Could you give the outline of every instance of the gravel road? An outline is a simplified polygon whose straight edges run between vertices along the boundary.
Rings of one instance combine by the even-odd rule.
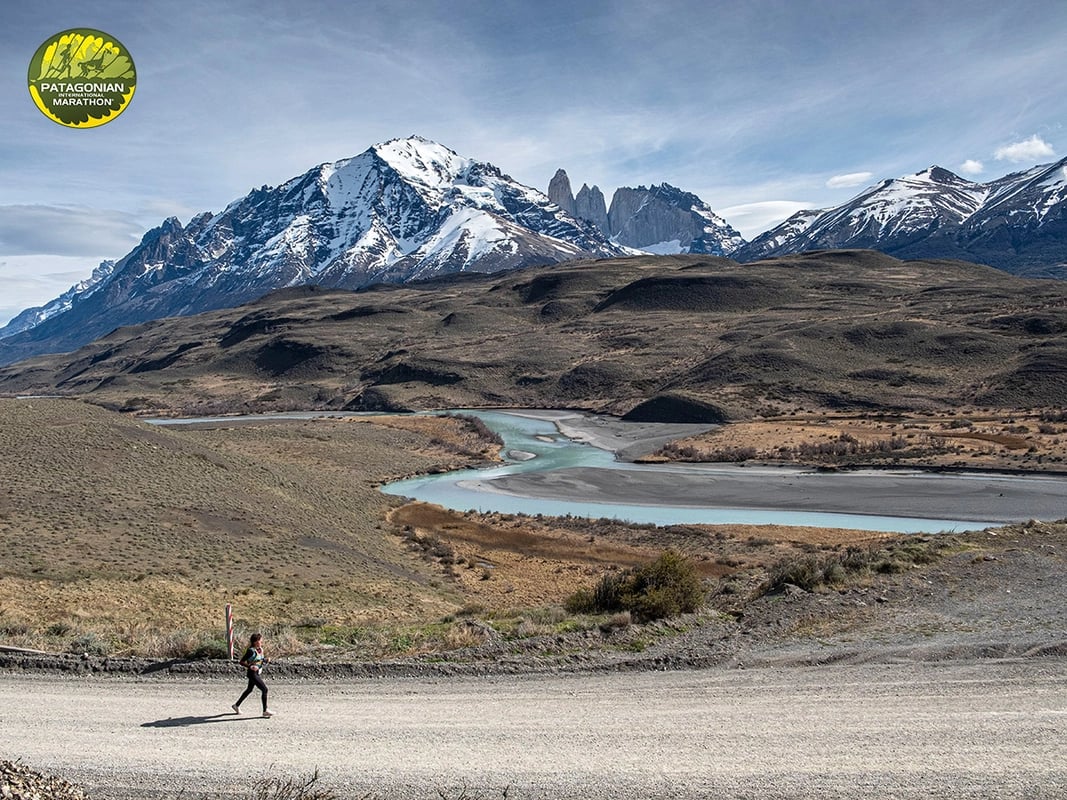
[[[242,687],[242,680],[0,675],[0,755],[83,784],[94,799],[238,795],[256,775],[302,776],[319,769],[321,780],[345,798],[583,798],[1047,798],[1067,796],[1067,679],[1060,658],[924,663],[469,678],[388,678],[323,682],[274,680],[272,687],[273,720],[230,713],[229,706]]]

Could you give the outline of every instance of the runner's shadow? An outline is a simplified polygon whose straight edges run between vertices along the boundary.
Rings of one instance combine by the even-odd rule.
[[[164,719],[143,723],[141,727],[165,728],[170,727],[182,727],[208,723],[245,721],[259,718],[259,715],[239,715],[231,713],[225,713],[206,716],[190,716]]]

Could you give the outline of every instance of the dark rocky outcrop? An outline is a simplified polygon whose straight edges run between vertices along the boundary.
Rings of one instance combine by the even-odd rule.
[[[636,406],[621,418],[625,421],[667,423],[684,423],[721,424],[728,421],[728,416],[724,410],[712,404],[677,394],[667,394],[656,396]]]
[[[549,184],[547,193],[549,200],[555,203],[564,211],[572,216],[576,216],[576,209],[575,200],[567,174],[563,169],[558,169]]]
[[[607,236],[611,236],[609,218],[604,196],[598,186],[589,187],[584,182],[575,199],[576,216],[594,225]]]

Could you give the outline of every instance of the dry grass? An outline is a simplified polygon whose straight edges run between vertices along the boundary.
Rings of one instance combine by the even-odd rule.
[[[74,400],[0,401],[0,545],[7,556],[0,571],[0,643],[45,649],[165,657],[222,654],[223,605],[233,603],[239,640],[256,628],[268,634],[275,655],[326,645],[366,658],[431,652],[479,644],[488,632],[468,619],[472,611],[511,635],[535,635],[575,624],[536,609],[558,609],[568,595],[612,572],[650,562],[668,546],[688,555],[706,580],[759,570],[789,555],[884,539],[868,532],[741,526],[639,526],[612,521],[464,514],[418,503],[405,505],[377,491],[377,485],[395,476],[465,463],[492,450],[463,423],[433,418],[380,418],[369,424],[329,420],[227,425],[200,429],[154,427]]]
[[[577,588],[590,587],[606,574],[651,562],[669,547],[691,558],[699,575],[712,581],[739,574],[760,573],[781,560],[814,552],[832,552],[851,547],[872,547],[898,539],[895,535],[856,530],[776,526],[727,525],[683,525],[663,527],[630,524],[617,521],[458,512],[423,503],[410,503],[392,511],[390,517],[412,548],[450,574],[468,599],[487,610],[558,605]]]
[[[225,602],[233,603],[239,620],[249,626],[280,625],[311,619],[342,625],[415,621],[447,613],[459,604],[438,570],[408,551],[383,522],[386,510],[397,501],[378,492],[375,486],[397,474],[407,474],[452,461],[448,452],[433,458],[416,452],[426,446],[426,437],[393,428],[314,421],[200,430],[160,429],[75,401],[0,401],[0,544],[6,557],[0,570],[0,624],[24,640],[67,628],[71,639],[88,629],[111,638],[119,649],[161,650],[146,633],[157,629],[165,639],[175,631],[218,631]]]
[[[1056,415],[1050,410],[1006,412],[988,408],[964,408],[950,414],[933,413],[904,415],[801,414],[730,424],[709,433],[677,441],[646,460],[731,461],[740,454],[746,460],[781,461],[829,465],[890,465],[1036,471],[1067,471],[1067,423],[1055,420]]]

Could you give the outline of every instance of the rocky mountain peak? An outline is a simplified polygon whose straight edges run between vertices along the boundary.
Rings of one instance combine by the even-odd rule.
[[[623,187],[615,191],[608,214],[613,241],[650,252],[662,254],[681,253],[703,253],[722,256],[729,255],[744,244],[744,238],[697,196],[664,183],[647,187],[639,186],[635,189]]]
[[[559,168],[548,185],[548,196],[550,200],[571,216],[576,216],[575,198],[573,194],[568,176],[564,169]]]
[[[121,325],[239,305],[278,288],[311,285],[352,290],[376,283],[398,283],[457,272],[490,272],[588,257],[607,257],[627,252],[591,226],[562,211],[539,191],[516,182],[493,165],[471,159],[424,137],[415,136],[376,144],[358,156],[320,165],[274,188],[264,186],[235,201],[217,214],[201,213],[185,227],[174,217],[144,235],[141,243],[88,292],[75,291],[61,309],[29,330],[0,329],[0,362],[9,362],[34,354],[72,349]]]
[[[590,187],[584,182],[575,199],[575,215],[579,218],[593,224],[606,236],[610,236],[610,224],[604,195],[597,186]]]
[[[745,243],[741,235],[697,196],[665,183],[648,187],[621,187],[615,191],[609,209],[600,188],[583,183],[576,197],[572,198],[569,178],[563,169],[559,169],[548,186],[549,198],[565,209],[573,206],[573,216],[590,223],[620,245],[657,254],[700,253],[727,255]]]
[[[926,175],[931,182],[945,184],[962,182],[967,182],[959,176],[952,172],[937,165],[933,165],[919,175]]]
[[[438,188],[451,184],[464,175],[473,162],[461,156],[449,148],[419,136],[412,136],[404,139],[395,139],[373,146],[370,150],[392,168],[407,182]]]

